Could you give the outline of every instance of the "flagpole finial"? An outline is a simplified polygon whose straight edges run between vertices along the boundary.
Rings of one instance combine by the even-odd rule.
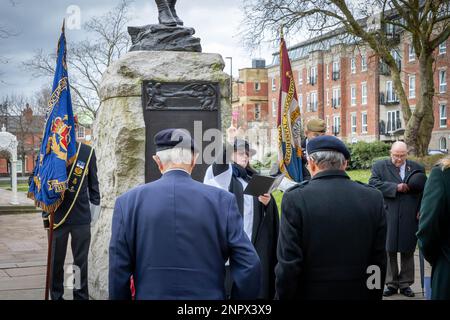
[[[62,33],[66,32],[65,31],[65,18],[63,19],[62,28]]]
[[[284,33],[283,29],[284,25],[282,24],[281,23],[280,30],[280,38],[284,38]]]

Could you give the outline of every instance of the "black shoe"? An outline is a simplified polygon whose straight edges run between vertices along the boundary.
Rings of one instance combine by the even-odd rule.
[[[394,288],[390,287],[388,287],[384,290],[383,295],[384,297],[388,297],[398,293],[398,290]]]
[[[408,288],[400,289],[400,293],[405,296],[408,297],[415,297],[415,295],[411,288],[410,287],[406,287]]]

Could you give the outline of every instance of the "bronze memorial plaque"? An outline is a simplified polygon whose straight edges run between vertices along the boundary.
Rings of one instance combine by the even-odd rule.
[[[204,82],[199,81],[191,82],[168,82],[144,81],[142,89],[142,98],[145,126],[146,126],[145,175],[145,183],[158,179],[161,175],[151,156],[155,154],[154,135],[161,130],[169,128],[183,128],[189,131],[201,151],[212,141],[203,141],[203,133],[209,129],[221,129],[220,108],[220,89],[218,83]],[[202,151],[193,172],[192,177],[198,181],[202,181],[207,168],[210,165],[204,161],[202,155]]]

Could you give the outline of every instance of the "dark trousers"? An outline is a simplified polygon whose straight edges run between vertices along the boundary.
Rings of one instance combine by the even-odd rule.
[[[63,224],[53,232],[52,253],[52,264],[51,287],[51,300],[58,300],[63,299],[64,289],[64,277],[65,273],[64,266],[67,248],[69,233],[71,236],[71,245],[73,257],[74,274],[72,279],[75,279],[75,284],[73,290],[73,296],[74,300],[89,300],[88,285],[88,256],[91,234],[89,224],[83,225],[69,225]],[[81,278],[77,279],[78,275]],[[79,288],[76,287],[79,283]]]
[[[401,269],[399,273],[397,253],[395,252],[387,252],[387,266],[386,285],[394,289],[404,289],[410,286],[414,283],[415,278],[414,271],[414,252],[402,253],[400,254],[401,262]]]

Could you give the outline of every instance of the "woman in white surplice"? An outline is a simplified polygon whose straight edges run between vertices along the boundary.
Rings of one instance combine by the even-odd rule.
[[[236,197],[238,207],[243,217],[244,230],[249,238],[252,242],[260,258],[262,270],[261,288],[259,296],[260,299],[273,299],[275,292],[275,278],[274,269],[277,262],[276,253],[276,249],[278,237],[279,219],[278,210],[274,198],[269,194],[265,194],[258,197],[244,194],[243,191],[247,185],[252,175],[257,172],[249,165],[250,158],[256,153],[254,149],[251,149],[249,143],[242,139],[235,139],[233,147],[225,148],[223,154],[218,156],[217,160],[207,169],[204,180],[205,184],[215,186],[232,192]],[[233,299],[232,290],[232,280],[227,265],[226,284],[227,296]],[[227,155],[226,149],[228,149],[231,155]],[[231,163],[228,163],[227,158],[230,158]]]

